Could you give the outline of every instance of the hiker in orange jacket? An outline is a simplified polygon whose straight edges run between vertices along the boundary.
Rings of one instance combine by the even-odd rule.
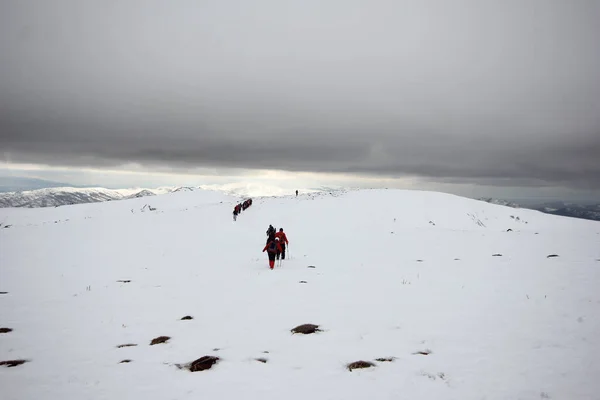
[[[264,246],[263,252],[267,251],[268,252],[269,264],[271,270],[274,269],[275,259],[276,255],[282,251],[279,238],[275,237],[275,238],[269,241],[265,247]]]
[[[283,230],[283,228],[280,228],[279,232],[276,233],[276,238],[279,238],[280,243],[282,251],[277,253],[277,259],[281,258],[283,260],[285,259],[285,255],[286,245],[290,243],[289,242],[286,235]]]

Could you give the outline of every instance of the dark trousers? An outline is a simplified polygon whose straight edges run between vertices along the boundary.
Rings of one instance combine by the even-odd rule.
[[[286,245],[282,243],[281,244],[282,251],[280,253],[278,250],[277,254],[277,258],[278,260],[281,256],[281,259],[285,259],[285,255]]]
[[[274,252],[268,252],[269,264],[270,269],[273,269],[275,265],[275,261],[276,253]]]

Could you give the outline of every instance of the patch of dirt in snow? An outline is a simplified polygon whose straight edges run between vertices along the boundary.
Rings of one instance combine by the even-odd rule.
[[[363,369],[368,368],[375,367],[375,364],[371,362],[360,360],[362,361],[359,361],[353,362],[347,365],[347,370],[351,371],[355,369]]]
[[[189,316],[185,316],[180,319],[182,320],[192,320],[193,318],[194,317],[187,315]]]
[[[298,333],[303,334],[311,334],[317,332],[322,332],[322,330],[320,330],[318,325],[310,324],[305,324],[295,327],[290,331],[294,334]]]
[[[0,333],[7,333],[12,332],[12,329],[10,328],[0,328]]]
[[[123,345],[118,345],[117,348],[133,347],[137,346],[137,344],[121,344]]]
[[[166,342],[171,338],[167,336],[160,336],[158,337],[153,339],[150,344],[151,345],[161,344]]]
[[[392,362],[397,358],[393,357],[387,357],[385,358],[378,358],[374,361],[383,362]]]
[[[446,377],[444,373],[430,374],[432,373],[422,372],[421,375],[427,377],[432,380],[437,380],[438,378],[442,380],[446,381]]]
[[[428,349],[420,351],[418,351],[412,354],[415,355],[422,355],[426,356],[432,354],[432,351]]]
[[[21,365],[29,361],[27,360],[10,360],[8,361],[0,361],[0,366],[2,366],[13,367]]]

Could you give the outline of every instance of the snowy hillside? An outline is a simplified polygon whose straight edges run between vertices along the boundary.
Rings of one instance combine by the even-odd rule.
[[[505,207],[439,193],[389,190],[341,191],[259,199],[233,223],[232,208],[240,199],[218,192],[198,190],[112,202],[39,209],[0,209],[0,328],[0,361],[27,361],[14,367],[0,366],[1,399],[309,399],[597,399],[600,392],[598,355],[600,350],[600,223],[554,216],[535,211]],[[271,271],[263,249],[268,224],[284,228],[290,242],[290,258]],[[204,356],[218,357],[210,369],[190,373],[184,366]],[[317,324],[321,331],[311,334],[292,334],[291,329],[302,324]],[[346,365],[360,360],[373,364],[370,368],[349,370]],[[152,339],[168,337],[165,343],[151,345]]]
[[[0,208],[17,207],[35,208],[44,207],[55,207],[67,205],[82,204],[151,196],[166,193],[177,189],[166,190],[162,188],[156,190],[146,189],[124,189],[114,190],[103,188],[83,188],[62,187],[58,188],[48,188],[29,191],[0,193]]]

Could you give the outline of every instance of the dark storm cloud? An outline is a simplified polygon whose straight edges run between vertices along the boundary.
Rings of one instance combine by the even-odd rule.
[[[509,1],[455,0],[246,2],[208,1],[116,1],[90,2],[57,0],[50,2],[18,0],[1,2],[0,13],[0,152],[13,162],[105,166],[134,162],[151,166],[240,168],[260,168],[399,176],[414,175],[448,181],[461,180],[488,184],[527,185],[561,184],[576,187],[600,188],[600,46],[599,1]]]

